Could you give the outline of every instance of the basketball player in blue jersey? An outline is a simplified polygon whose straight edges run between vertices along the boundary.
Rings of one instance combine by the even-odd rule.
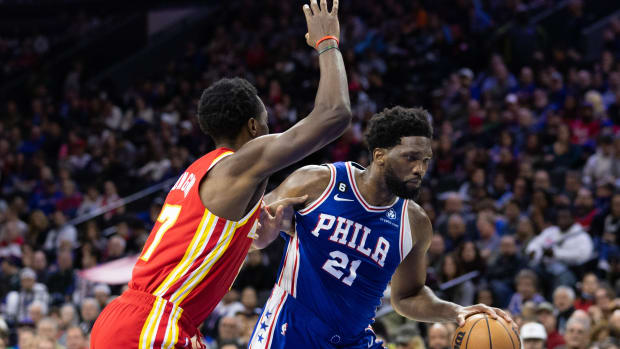
[[[495,318],[499,315],[510,321],[509,316],[499,309],[478,305],[463,307],[437,298],[425,284],[426,274],[424,259],[432,237],[432,226],[424,210],[414,202],[432,157],[432,130],[427,113],[424,109],[395,107],[373,116],[369,124],[366,140],[373,160],[367,169],[351,162],[305,167],[297,170],[264,199],[267,203],[289,197],[309,196],[302,207],[295,211],[295,235],[282,235],[287,241],[287,248],[281,264],[278,280],[251,337],[249,349],[268,348],[381,348],[370,327],[385,289],[391,281],[391,303],[398,313],[411,319],[428,322],[456,322],[460,325],[472,314],[483,312]]]

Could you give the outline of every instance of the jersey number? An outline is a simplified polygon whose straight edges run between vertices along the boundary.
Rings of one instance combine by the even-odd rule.
[[[159,227],[151,244],[144,251],[140,259],[146,262],[150,257],[157,246],[159,244],[165,233],[176,221],[180,213],[181,209],[181,205],[173,205],[165,204],[162,209],[158,218],[157,221],[161,223],[160,227]]]
[[[340,280],[344,273],[341,269],[346,269],[349,264],[349,259],[347,255],[339,251],[333,251],[329,254],[332,259],[328,259],[323,266],[322,269],[326,271],[336,278]],[[356,272],[357,269],[361,263],[361,260],[355,260],[350,263],[349,272],[348,276],[341,280],[345,285],[351,286],[357,275]]]

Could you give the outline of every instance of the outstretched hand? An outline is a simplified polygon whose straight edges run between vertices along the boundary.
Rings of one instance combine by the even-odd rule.
[[[500,317],[510,324],[514,323],[513,322],[512,318],[504,311],[498,308],[490,307],[486,305],[482,304],[478,304],[470,306],[464,307],[460,307],[457,313],[457,320],[458,326],[463,326],[467,317],[480,313],[488,314],[491,318],[496,319]]]
[[[331,12],[328,9],[327,0],[321,0],[320,8],[316,0],[311,0],[310,7],[307,3],[303,6],[303,10],[306,19],[308,30],[306,37],[307,44],[312,47],[315,47],[318,40],[326,36],[333,36],[339,39],[340,37],[340,30],[338,18],[338,12],[339,0],[333,0],[333,4]]]
[[[287,198],[276,201],[269,205],[264,207],[260,215],[259,224],[260,230],[266,232],[276,232],[283,231],[290,232],[290,224],[294,211],[294,206],[302,204],[308,199],[308,194],[300,197]]]

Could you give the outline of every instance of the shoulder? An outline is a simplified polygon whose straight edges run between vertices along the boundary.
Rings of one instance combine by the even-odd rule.
[[[329,167],[325,165],[309,165],[298,169],[291,174],[285,181],[290,186],[309,188],[321,187],[326,188],[331,179],[331,171]]]
[[[432,238],[433,233],[432,224],[427,214],[423,208],[418,204],[412,200],[408,200],[407,204],[408,206],[407,208],[408,216],[411,228],[412,238],[414,243],[419,243],[429,245]]]
[[[297,170],[287,177],[283,183],[276,189],[279,198],[308,195],[308,203],[319,197],[323,191],[327,188],[331,180],[331,171],[329,167],[325,165],[308,165]]]

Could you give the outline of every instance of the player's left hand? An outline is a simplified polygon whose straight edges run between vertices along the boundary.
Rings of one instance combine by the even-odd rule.
[[[287,198],[276,201],[269,205],[264,207],[260,216],[259,223],[262,231],[267,231],[271,232],[276,231],[284,231],[289,232],[291,227],[289,226],[294,212],[294,206],[302,204],[307,200],[308,196],[306,195],[299,197]]]
[[[501,316],[508,323],[512,324],[513,320],[506,312],[498,308],[490,307],[486,305],[482,304],[477,304],[470,306],[464,307],[460,307],[457,311],[457,322],[459,327],[465,324],[465,319],[470,316],[480,313],[484,313],[490,316],[491,318],[496,319]]]

